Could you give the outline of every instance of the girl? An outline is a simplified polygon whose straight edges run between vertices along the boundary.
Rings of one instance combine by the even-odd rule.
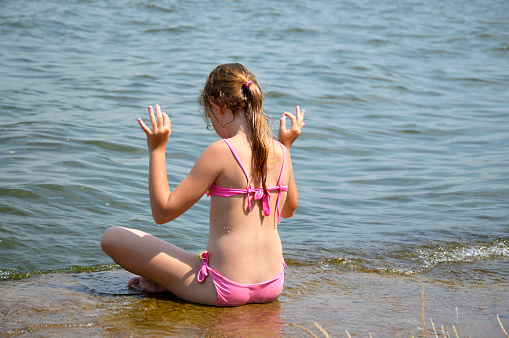
[[[114,227],[107,229],[101,240],[102,249],[119,265],[140,276],[131,279],[128,284],[135,289],[150,292],[169,291],[182,299],[197,303],[221,306],[233,306],[251,303],[265,303],[275,300],[281,293],[284,281],[284,263],[281,243],[277,229],[281,217],[287,218],[293,215],[299,202],[292,167],[289,148],[299,135],[303,126],[304,111],[296,107],[296,115],[284,112],[281,118],[278,141],[273,140],[267,117],[262,110],[263,94],[254,75],[240,64],[227,64],[219,66],[210,73],[199,99],[206,120],[222,139],[210,145],[200,156],[186,178],[171,192],[168,186],[165,153],[165,148],[171,132],[171,122],[167,114],[162,113],[158,105],[149,108],[150,129],[138,118],[139,124],[146,134],[149,152],[149,193],[153,219],[158,224],[169,222],[182,214],[197,202],[205,193],[210,196],[210,228],[207,249],[198,256],[141,231],[122,227]],[[286,117],[291,120],[291,129],[286,129]]]

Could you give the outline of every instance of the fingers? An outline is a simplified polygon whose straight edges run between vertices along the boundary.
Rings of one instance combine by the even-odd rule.
[[[154,132],[159,129],[163,128],[164,126],[172,124],[169,118],[169,117],[166,113],[162,112],[159,105],[155,105],[155,114],[152,106],[148,107],[149,116],[151,125],[151,131]],[[140,121],[144,123],[139,118],[139,123]],[[142,128],[143,130],[143,125]]]
[[[171,130],[171,120],[170,120],[168,115],[166,113],[162,113],[163,120],[163,124],[164,126],[168,126]]]
[[[137,120],[143,131],[147,134],[151,134],[151,130],[145,125],[141,118],[137,118],[139,119]]]
[[[291,122],[290,129],[291,129],[297,126],[297,121],[296,116],[290,113],[286,112],[283,113],[283,114],[288,117],[289,117]]]
[[[300,110],[300,106],[296,106],[295,110],[296,114],[294,115],[290,113],[286,112],[284,112],[280,120],[280,129],[285,130],[286,130],[286,117],[290,117],[291,123],[290,129],[293,129],[298,128],[298,129],[302,128],[305,124],[303,121],[305,112],[305,110]]]
[[[296,106],[296,118],[299,123],[299,124],[303,126],[306,123],[303,123],[304,116],[305,110],[303,110],[301,111],[299,106]]]
[[[295,115],[287,112],[283,113],[280,119],[280,127],[278,137],[278,141],[280,142],[289,149],[293,143],[299,136],[302,128],[305,124],[303,122],[305,110],[301,111],[299,106],[296,106],[295,111]],[[287,116],[291,121],[290,129],[286,129],[286,120]]]
[[[156,112],[157,127],[158,126],[160,129],[163,125],[163,117],[161,111],[160,106],[156,104],[155,108]]]
[[[148,108],[150,123],[151,121],[151,129],[154,130],[157,128],[157,124],[156,119],[155,119],[153,110],[152,106],[149,106]]]
[[[285,113],[283,113],[280,119],[280,130],[285,131],[286,129],[286,118]]]

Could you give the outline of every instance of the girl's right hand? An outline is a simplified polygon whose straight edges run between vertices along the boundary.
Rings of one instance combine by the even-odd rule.
[[[159,105],[155,105],[156,114],[154,115],[152,106],[149,106],[148,109],[151,125],[151,129],[148,128],[144,123],[141,118],[138,118],[138,122],[145,133],[146,134],[149,151],[153,151],[159,149],[164,150],[169,138],[171,131],[171,122],[168,115],[166,113],[162,113]]]
[[[290,147],[300,134],[302,128],[305,124],[303,121],[305,110],[301,111],[298,105],[295,110],[296,110],[296,115],[286,112],[284,112],[280,120],[280,126],[278,136],[278,141],[282,143],[285,147],[289,149]],[[286,117],[289,117],[291,121],[290,129],[286,129]]]

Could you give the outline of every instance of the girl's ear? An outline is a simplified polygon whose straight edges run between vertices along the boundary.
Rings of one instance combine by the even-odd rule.
[[[211,107],[212,107],[218,111],[218,114],[219,116],[223,116],[224,114],[224,107],[218,105],[213,102],[210,102]]]
[[[218,112],[221,117],[223,116],[227,109],[224,107],[216,105],[218,104],[213,103],[214,107],[216,108]]]

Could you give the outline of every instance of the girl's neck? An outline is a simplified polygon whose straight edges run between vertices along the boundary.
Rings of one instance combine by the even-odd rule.
[[[248,140],[251,140],[252,134],[251,129],[246,120],[244,111],[238,111],[234,118],[232,122],[225,125],[225,129],[228,131],[230,138],[235,137],[243,137]]]

